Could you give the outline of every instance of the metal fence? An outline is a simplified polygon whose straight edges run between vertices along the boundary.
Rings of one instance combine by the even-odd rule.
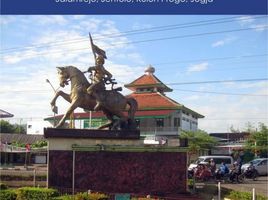
[[[29,169],[21,167],[20,168],[16,167],[15,168],[1,169],[0,178],[1,176],[1,182],[9,186],[10,187],[21,187],[25,186],[42,187],[46,187],[47,185],[47,170],[33,169]]]

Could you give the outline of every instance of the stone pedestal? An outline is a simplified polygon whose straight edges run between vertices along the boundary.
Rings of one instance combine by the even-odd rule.
[[[175,146],[169,146],[168,144],[161,146],[145,146],[139,136],[139,131],[128,132],[112,131],[87,130],[65,129],[45,129],[45,137],[49,140],[48,186],[70,192],[91,190],[108,193],[128,193],[151,194],[162,194],[186,192],[186,171],[187,157],[186,148]]]

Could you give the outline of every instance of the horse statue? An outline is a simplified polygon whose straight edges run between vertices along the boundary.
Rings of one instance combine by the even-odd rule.
[[[85,110],[89,110],[93,111],[97,103],[95,95],[87,93],[87,88],[91,85],[85,76],[80,70],[73,66],[68,66],[64,67],[57,67],[58,71],[58,75],[61,88],[68,84],[69,80],[71,83],[71,93],[67,94],[60,90],[56,92],[54,97],[51,102],[52,110],[55,113],[57,113],[56,99],[61,96],[67,101],[71,104],[67,111],[56,126],[57,129],[64,126],[65,121],[76,108],[79,107]],[[100,129],[108,128],[111,130],[136,129],[136,125],[134,117],[138,106],[137,102],[134,98],[130,97],[126,97],[119,93],[118,90],[112,88],[111,90],[107,90],[97,91],[99,92],[98,96],[101,97],[101,103],[100,108],[106,116],[108,120],[108,123],[98,128]],[[128,104],[128,116],[125,116],[123,112],[126,110]],[[113,118],[117,117],[118,119]]]

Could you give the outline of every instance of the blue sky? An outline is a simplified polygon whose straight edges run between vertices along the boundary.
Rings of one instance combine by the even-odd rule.
[[[248,121],[256,125],[259,121],[267,124],[268,108],[268,81],[242,82],[229,82],[221,83],[177,85],[177,83],[202,81],[253,79],[267,78],[267,16],[195,15],[172,15],[166,16],[140,15],[130,16],[126,15],[72,16],[43,16],[39,15],[33,16],[27,16],[1,16],[1,66],[0,81],[1,85],[0,104],[2,109],[15,114],[14,120],[21,120],[40,119],[52,115],[49,103],[53,96],[53,91],[50,86],[45,80],[49,79],[56,89],[58,85],[56,66],[73,65],[84,71],[95,62],[93,58],[88,38],[88,31],[92,34],[95,44],[106,51],[108,59],[105,65],[121,85],[128,83],[142,75],[146,67],[150,64],[156,69],[155,75],[175,91],[167,93],[169,97],[205,116],[204,119],[199,120],[199,128],[209,132],[227,132],[231,126],[242,131]],[[64,100],[58,99],[59,113],[64,113],[68,105]],[[69,93],[69,87],[63,90]],[[131,91],[124,90],[125,95]]]

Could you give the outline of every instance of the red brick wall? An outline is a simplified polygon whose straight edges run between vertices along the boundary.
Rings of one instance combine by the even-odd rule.
[[[155,194],[161,194],[186,192],[186,153],[178,152],[108,152],[105,151],[101,152],[76,152],[75,169],[75,190],[89,190],[111,193],[132,193]],[[49,187],[66,188],[72,188],[72,151],[49,151]]]

